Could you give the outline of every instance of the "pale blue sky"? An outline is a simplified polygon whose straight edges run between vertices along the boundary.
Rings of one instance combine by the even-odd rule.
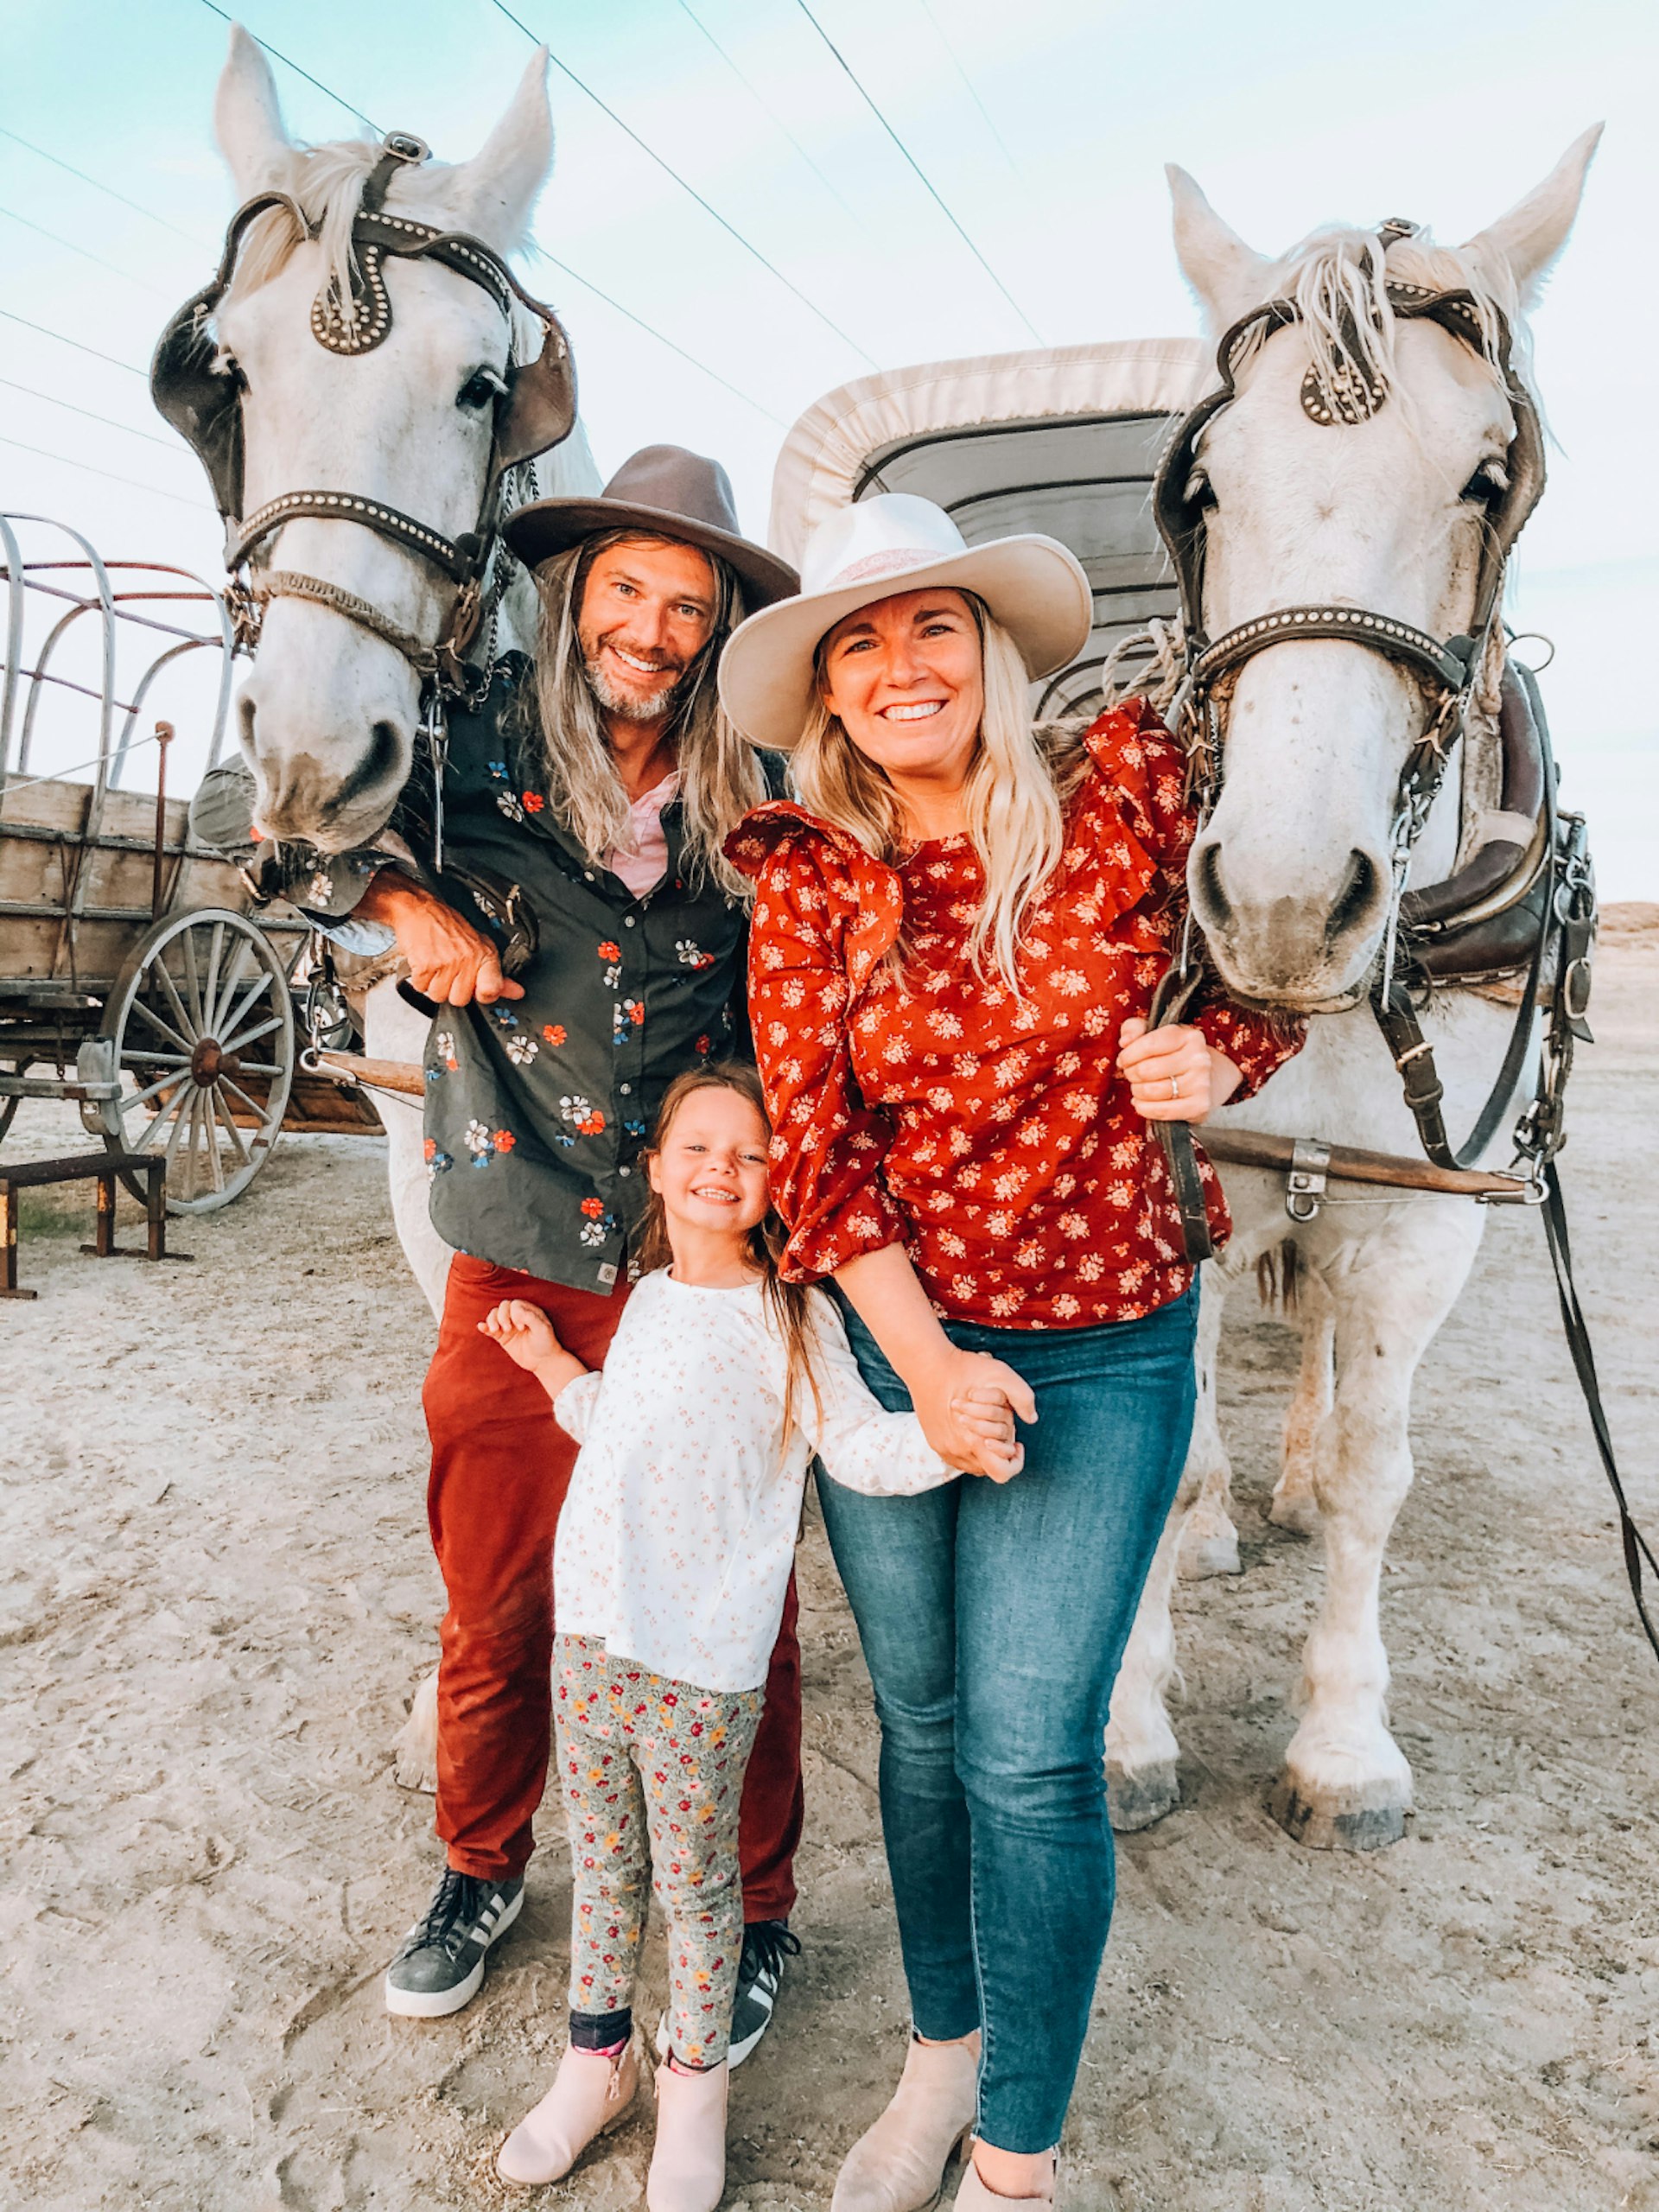
[[[1159,8],[1059,0],[809,0],[813,10],[1018,305],[976,263],[841,71],[798,0],[512,0],[512,10],[823,311],[815,316],[555,69],[556,170],[537,225],[543,246],[747,396],[741,400],[545,264],[525,273],[563,312],[577,350],[587,424],[607,472],[637,445],[667,438],[719,454],[732,471],[747,525],[764,530],[772,466],[785,426],[823,392],[868,368],[1035,343],[1020,311],[1048,344],[1195,328],[1170,245],[1161,163],[1180,160],[1252,244],[1276,251],[1321,221],[1408,213],[1459,239],[1529,190],[1587,122],[1608,122],[1577,232],[1535,322],[1538,375],[1556,438],[1549,493],[1522,543],[1515,618],[1554,634],[1560,650],[1547,690],[1571,803],[1590,810],[1606,896],[1659,898],[1659,717],[1641,663],[1659,591],[1655,412],[1659,327],[1650,240],[1659,174],[1653,9],[1617,0],[1401,1],[1384,19],[1306,0],[1203,0]],[[168,309],[208,275],[232,196],[211,143],[209,112],[227,26],[200,0],[1,0],[0,307],[140,367]],[[214,569],[219,537],[197,467],[153,415],[138,377],[0,319],[0,437],[82,461],[76,468],[0,443],[0,506],[41,510],[85,528],[103,548]],[[445,159],[474,151],[510,95],[531,41],[487,0],[248,0],[246,27],[378,124],[418,130]],[[354,116],[279,60],[274,69],[296,137],[353,136]],[[24,149],[20,137],[130,197],[142,213]],[[31,224],[80,244],[97,263],[46,238]],[[51,399],[130,427],[111,429]]]

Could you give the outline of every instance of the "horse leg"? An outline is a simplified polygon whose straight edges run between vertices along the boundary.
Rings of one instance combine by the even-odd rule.
[[[1208,1263],[1200,1271],[1200,1307],[1195,1349],[1198,1394],[1193,1430],[1184,1480],[1194,1485],[1194,1499],[1178,1550],[1178,1569],[1182,1579],[1198,1580],[1241,1572],[1236,1529],[1230,1516],[1230,1465],[1219,1427],[1216,1400],[1217,1359],[1227,1281],[1217,1267]]]
[[[407,1720],[396,1742],[395,1781],[404,1789],[435,1794],[436,1788],[435,1767],[438,1674],[435,1667],[416,1687]]]
[[[1166,1711],[1166,1694],[1175,1669],[1175,1648],[1171,1605],[1185,1521],[1198,1491],[1188,1465],[1155,1553],[1114,1688],[1105,1738],[1109,1809],[1112,1827],[1123,1833],[1150,1826],[1179,1803],[1179,1746]]]
[[[441,1317],[451,1250],[431,1226],[427,1201],[429,1179],[424,1160],[422,1106],[418,1101],[381,1092],[375,1100],[387,1133],[389,1182],[395,1227],[408,1262],[436,1319]],[[398,995],[395,978],[387,978],[368,992],[362,1008],[365,1052],[370,1057],[420,1065],[424,1055],[429,1021]]]
[[[1315,1473],[1316,1455],[1327,1428],[1333,1398],[1335,1314],[1331,1298],[1319,1277],[1310,1268],[1301,1273],[1297,1296],[1303,1339],[1299,1384],[1285,1421],[1281,1471],[1273,1492],[1268,1517],[1274,1524],[1308,1537],[1317,1534],[1319,1526]]]
[[[1452,1200],[1402,1208],[1390,1226],[1370,1232],[1357,1263],[1329,1285],[1334,1306],[1335,1390],[1313,1455],[1313,1483],[1325,1541],[1325,1586],[1320,1612],[1305,1648],[1300,1699],[1303,1714],[1269,1802],[1273,1813],[1295,1839],[1318,1847],[1374,1849],[1399,1840],[1412,1799],[1412,1770],[1385,1724],[1389,1669],[1378,1618],[1380,1581],[1385,1544],[1414,1476],[1408,1431],[1412,1381],[1421,1356],[1463,1287],[1484,1223],[1479,1208]]]

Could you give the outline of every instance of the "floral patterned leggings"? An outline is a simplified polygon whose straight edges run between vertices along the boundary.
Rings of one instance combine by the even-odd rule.
[[[764,1691],[709,1692],[608,1655],[602,1639],[561,1634],[555,1640],[553,1681],[557,1759],[574,1863],[569,2005],[573,2012],[601,2015],[629,2008],[652,1886],[667,1920],[672,2053],[684,2064],[708,2069],[725,2059],[744,1929],[737,1829],[743,1778],[760,1717]]]

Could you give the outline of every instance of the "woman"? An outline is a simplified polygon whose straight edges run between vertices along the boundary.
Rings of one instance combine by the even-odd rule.
[[[750,1017],[773,1122],[773,1191],[791,1233],[785,1274],[835,1280],[861,1372],[884,1405],[916,1409],[931,1444],[954,1464],[998,1478],[899,1498],[820,1486],[827,1530],[858,1624],[881,1724],[880,1803],[915,2031],[895,2099],[843,2165],[833,2212],[912,2212],[934,2202],[954,2148],[976,2132],[959,2208],[1053,2198],[1058,2143],[1080,2056],[1114,1895],[1102,1743],[1114,1678],[1190,1437],[1196,1298],[1165,1162],[1147,1122],[1191,1121],[1259,1085],[1298,1046],[1291,1030],[1213,997],[1189,1026],[1147,1030],[1151,994],[1169,960],[1193,824],[1179,749],[1141,702],[1065,736],[1033,730],[1027,683],[1076,658],[1090,632],[1090,591],[1078,563],[1052,539],[1015,537],[969,550],[944,512],[910,495],[884,495],[833,516],[810,545],[802,596],[752,617],[728,645],[720,681],[730,717],[758,745],[790,751],[802,806],[778,803],[750,815],[727,849],[759,882],[750,950]],[[975,1444],[952,1405],[988,1376],[1028,1423],[1023,1472]],[[1228,1229],[1218,1185],[1205,1163],[1213,1235]]]

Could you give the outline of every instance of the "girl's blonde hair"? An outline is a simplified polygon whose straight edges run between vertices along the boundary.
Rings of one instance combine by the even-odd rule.
[[[803,1383],[810,1389],[820,1420],[823,1404],[813,1359],[817,1348],[817,1325],[809,1286],[785,1281],[779,1271],[789,1233],[775,1206],[769,1206],[766,1216],[748,1234],[748,1256],[761,1277],[763,1294],[787,1354],[782,1436],[785,1448],[793,1428]],[[688,1099],[700,1091],[721,1089],[738,1095],[753,1108],[770,1141],[772,1128],[759,1075],[753,1068],[738,1062],[720,1062],[693,1069],[676,1078],[664,1092],[647,1149],[648,1158],[664,1146],[675,1116]],[[663,1198],[654,1188],[651,1189],[639,1239],[639,1264],[642,1274],[669,1265],[672,1258]]]
[[[1065,842],[1064,810],[1087,768],[1077,726],[1036,727],[1031,710],[1029,680],[1019,648],[976,594],[963,590],[982,644],[983,705],[978,746],[963,798],[968,833],[982,865],[986,891],[968,940],[969,958],[982,980],[992,973],[1018,992],[1016,955],[1027,913],[1060,860]],[[823,698],[828,632],[815,653],[815,702],[790,764],[795,784],[807,809],[856,838],[873,855],[890,863],[905,842],[899,804],[884,772],[861,753]]]

